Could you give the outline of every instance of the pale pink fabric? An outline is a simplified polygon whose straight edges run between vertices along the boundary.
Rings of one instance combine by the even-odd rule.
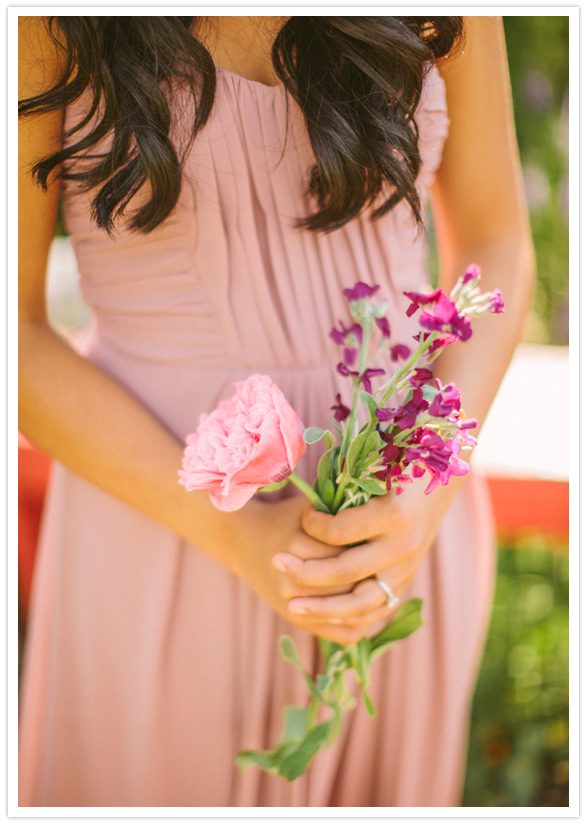
[[[164,528],[57,465],[49,497],[36,576],[22,699],[20,763],[20,803],[36,806],[458,806],[468,711],[485,629],[493,576],[492,528],[484,487],[472,477],[442,526],[439,537],[406,596],[423,596],[426,627],[375,663],[372,692],[380,714],[373,721],[361,710],[349,718],[342,741],[317,759],[309,774],[290,784],[255,770],[240,774],[232,762],[240,748],[272,747],[279,735],[283,705],[304,698],[302,679],[277,654],[277,638],[284,632],[293,633],[309,668],[317,662],[317,642],[281,619],[242,582],[217,563]],[[200,416],[232,393],[232,383],[256,372],[269,374],[307,425],[323,426],[337,391],[348,401],[348,383],[334,371],[338,352],[327,331],[346,314],[342,290],[358,280],[379,284],[391,301],[392,341],[410,344],[416,321],[406,319],[401,291],[425,285],[425,247],[404,204],[375,224],[363,217],[328,235],[296,230],[292,222],[310,208],[303,191],[312,158],[300,113],[290,99],[286,146],[286,94],[281,86],[270,88],[221,71],[212,117],[190,150],[180,201],[172,216],[148,237],[122,232],[113,240],[90,224],[86,198],[68,187],[64,210],[78,258],[85,298],[94,308],[95,322],[85,350],[89,358],[125,385],[181,439],[196,428]],[[418,113],[423,164],[418,186],[424,199],[438,164],[448,127],[443,82],[434,70],[427,82]],[[319,450],[311,448],[301,461],[302,473],[311,478]],[[178,95],[178,118],[186,108]]]

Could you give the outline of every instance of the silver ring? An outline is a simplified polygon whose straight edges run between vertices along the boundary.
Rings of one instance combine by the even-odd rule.
[[[390,608],[394,606],[400,600],[392,591],[388,584],[384,581],[375,576],[374,579],[379,585],[385,594],[386,596],[386,605]]]

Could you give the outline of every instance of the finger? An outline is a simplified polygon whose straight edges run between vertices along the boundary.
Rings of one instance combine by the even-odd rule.
[[[291,554],[303,560],[328,558],[336,556],[341,552],[341,548],[330,545],[314,538],[300,531],[291,540],[287,549]]]
[[[393,529],[393,520],[395,516],[393,497],[385,495],[379,497],[375,497],[363,505],[343,511],[335,515],[331,515],[320,512],[311,507],[305,508],[302,518],[302,525],[305,532],[310,536],[329,545],[341,546],[353,544],[371,539]]]
[[[293,613],[310,617],[318,617],[330,620],[334,618],[343,619],[368,615],[386,605],[387,598],[382,589],[374,579],[367,579],[354,586],[353,590],[345,594],[305,597],[296,597],[289,602],[289,610]]]
[[[384,618],[389,618],[394,609],[384,605],[369,613],[361,616],[351,616],[344,619],[334,619],[328,620],[328,624],[361,630],[362,628],[362,635],[366,635],[372,625]]]
[[[302,560],[288,553],[282,552],[276,555],[272,561],[274,565],[288,576],[294,584],[313,587],[356,583],[373,575],[389,565],[389,547],[387,543],[373,541],[353,548],[349,548],[335,557],[319,559]]]

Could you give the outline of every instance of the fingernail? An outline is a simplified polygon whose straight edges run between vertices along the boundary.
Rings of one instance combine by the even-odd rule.
[[[289,611],[296,614],[306,614],[309,612],[308,611],[305,607],[296,605],[290,605],[289,607]]]
[[[284,561],[279,557],[275,557],[272,559],[272,563],[274,567],[283,572],[287,572],[287,567]]]

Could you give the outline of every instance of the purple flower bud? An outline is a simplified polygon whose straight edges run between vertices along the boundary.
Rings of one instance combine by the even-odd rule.
[[[504,312],[504,302],[500,290],[496,288],[491,294],[491,299],[489,304],[489,308],[492,313],[500,314]]]
[[[466,284],[475,279],[479,279],[481,275],[480,267],[476,264],[470,264],[467,268],[462,278],[462,283]]]
[[[345,420],[350,414],[350,409],[342,403],[340,392],[336,396],[337,404],[331,407],[334,412],[334,417],[336,421],[341,422]]]
[[[418,388],[427,383],[433,376],[432,372],[425,368],[417,368],[413,373],[409,380],[409,384],[413,387]]]
[[[355,348],[349,347],[345,347],[343,351],[343,359],[345,363],[349,366],[353,366],[356,359],[357,351]]]
[[[472,419],[460,420],[457,425],[460,430],[472,429],[478,426],[478,422],[475,418],[470,418]]]
[[[348,288],[343,290],[345,297],[350,301],[356,301],[371,297],[374,293],[378,291],[380,287],[376,285],[372,287],[365,283],[360,281],[355,284],[353,288]]]
[[[414,478],[418,478],[422,477],[425,473],[425,469],[419,466],[414,464],[412,467],[412,474]]]
[[[346,364],[339,362],[336,368],[338,373],[344,376],[353,375],[351,376],[359,377],[359,372],[349,370]]]
[[[391,334],[390,326],[387,318],[383,317],[375,317],[375,322],[381,331],[385,338],[389,338]]]
[[[332,328],[329,334],[332,340],[336,343],[340,345],[344,345],[345,341],[345,332],[343,326],[343,332],[335,328]],[[338,322],[341,323],[341,327],[343,322]]]
[[[411,352],[410,348],[405,345],[401,344],[397,344],[390,348],[390,354],[392,362],[397,362],[401,358],[402,360],[406,360],[410,357]]]

